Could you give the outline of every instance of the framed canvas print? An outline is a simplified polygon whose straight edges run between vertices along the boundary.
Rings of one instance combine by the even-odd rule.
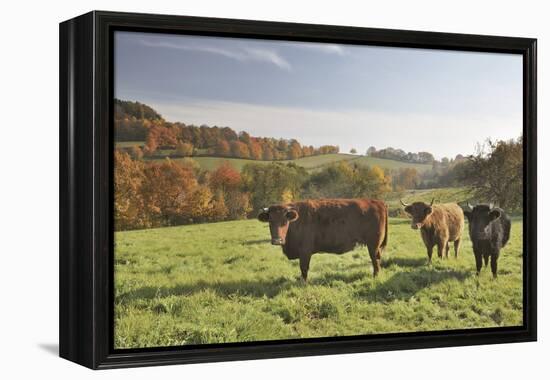
[[[105,368],[531,341],[536,339],[536,39],[454,34],[95,11],[60,24],[60,356],[91,368]]]

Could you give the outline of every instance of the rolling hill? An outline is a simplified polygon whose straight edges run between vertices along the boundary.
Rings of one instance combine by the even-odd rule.
[[[226,161],[236,169],[240,171],[245,165],[250,163],[259,164],[267,164],[273,162],[280,162],[285,163],[292,162],[307,169],[309,171],[314,171],[332,163],[345,160],[351,163],[365,164],[371,166],[375,165],[385,169],[414,168],[420,172],[431,169],[431,165],[427,164],[416,164],[387,159],[342,153],[327,154],[305,157],[293,160],[271,161],[254,160],[237,158],[206,156],[193,156],[192,159],[198,162],[201,167],[206,170],[213,170]],[[128,148],[134,146],[143,146],[143,141],[128,141],[126,142],[117,142],[117,148]],[[151,160],[158,161],[163,160],[167,157],[159,155]],[[172,151],[161,151],[163,155],[169,155]],[[171,158],[175,161],[182,160],[182,158]]]
[[[284,163],[292,162],[303,167],[309,171],[314,171],[332,163],[340,161],[345,161],[372,166],[376,165],[384,169],[414,168],[421,172],[431,169],[431,165],[421,164],[414,164],[392,160],[363,156],[359,156],[348,154],[337,153],[306,157],[293,160],[276,161]],[[255,164],[268,164],[274,161],[264,161],[234,158],[215,157],[205,156],[195,156],[191,158],[198,162],[203,169],[212,170],[216,168],[226,161],[236,169],[241,171],[244,165],[252,163]],[[158,158],[157,160],[161,160],[164,158]]]

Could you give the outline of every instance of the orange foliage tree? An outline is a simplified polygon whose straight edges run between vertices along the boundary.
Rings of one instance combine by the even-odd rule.
[[[160,163],[153,162],[145,166],[144,171],[145,178],[143,182],[141,191],[145,208],[150,218],[150,226],[159,226],[170,225],[173,220],[185,219],[191,215],[182,215],[182,211],[188,196],[198,185],[193,169],[168,159]]]
[[[114,158],[114,168],[115,172],[114,185],[115,194],[114,205],[115,229],[122,230],[143,227],[147,225],[145,214],[143,212],[143,199],[141,195],[141,186],[145,178],[143,172],[143,166],[141,162],[132,160],[130,156],[126,153],[116,150]]]
[[[251,211],[250,202],[248,193],[242,191],[243,182],[242,181],[241,174],[231,166],[228,162],[225,162],[209,175],[209,186],[218,196],[225,206],[227,219],[241,219],[246,217],[247,213]]]
[[[240,141],[231,141],[230,145],[231,149],[231,153],[233,157],[244,158],[250,158],[250,152],[247,144],[244,143]]]

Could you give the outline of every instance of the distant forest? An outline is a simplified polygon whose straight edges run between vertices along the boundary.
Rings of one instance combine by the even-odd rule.
[[[336,145],[325,145],[318,147],[305,145],[294,139],[287,139],[268,137],[255,137],[244,131],[238,132],[229,127],[188,125],[182,122],[168,122],[156,111],[146,104],[116,99],[115,104],[115,140],[119,142],[134,141],[144,141],[143,148],[128,148],[128,153],[137,156],[153,156],[160,150],[175,150],[174,156],[184,157],[195,156],[209,156],[239,158],[270,161],[277,160],[291,160],[303,157],[335,153],[340,153],[340,148]],[[431,164],[437,161],[430,152],[409,152],[391,147],[387,147],[379,150],[372,146],[364,153],[368,156],[411,163],[424,164]],[[454,159],[444,158],[440,162],[445,164],[455,160],[463,159],[463,155],[457,155]],[[352,153],[357,153],[356,149],[352,149]]]
[[[326,145],[315,148],[311,146],[303,145],[294,139],[279,139],[268,137],[254,137],[244,131],[239,133],[228,127],[187,125],[181,122],[167,122],[152,108],[142,103],[119,100],[115,101],[115,140],[120,142],[127,141],[144,141],[144,145],[140,152],[133,148],[133,152],[128,152],[134,155],[152,156],[159,150],[175,149],[175,155],[182,157],[202,155],[260,160],[289,160],[316,155],[335,153],[339,153],[339,147],[334,145]]]

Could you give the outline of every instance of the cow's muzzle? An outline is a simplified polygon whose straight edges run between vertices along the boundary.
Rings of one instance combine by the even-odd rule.
[[[283,239],[279,238],[274,238],[271,240],[271,244],[274,245],[283,245],[284,243]]]
[[[415,230],[417,230],[421,228],[422,226],[422,224],[420,223],[413,223],[412,225],[411,223],[411,228]]]

